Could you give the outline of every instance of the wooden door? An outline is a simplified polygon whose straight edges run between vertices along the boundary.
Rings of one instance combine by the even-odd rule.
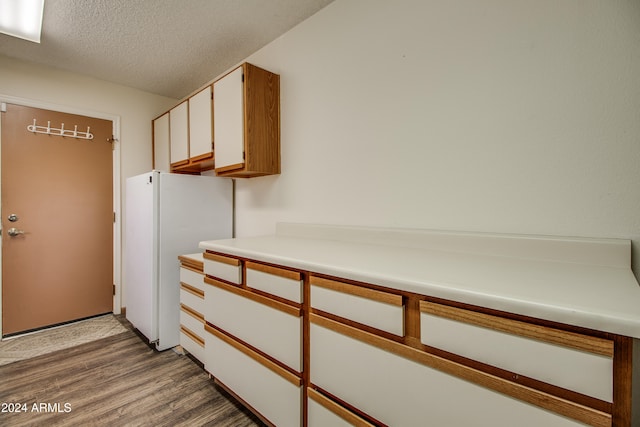
[[[7,111],[1,114],[1,194],[2,242],[2,334],[8,335],[113,311],[113,191],[111,135],[113,126],[110,121],[8,104]],[[94,137],[90,140],[28,132],[27,126],[33,123],[35,118],[37,125],[68,129],[86,132],[88,126]],[[23,233],[10,236],[11,227]]]

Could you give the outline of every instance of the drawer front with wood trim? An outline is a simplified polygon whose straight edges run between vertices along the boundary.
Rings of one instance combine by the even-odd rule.
[[[198,272],[190,268],[180,267],[180,282],[184,283],[198,290],[203,293],[205,288],[204,283],[204,275],[202,271]]]
[[[180,345],[195,358],[204,364],[205,356],[205,349],[204,338],[198,336],[191,331],[181,326],[180,335]],[[204,332],[202,335],[204,336]]]
[[[204,325],[204,315],[202,314],[204,307],[204,275],[202,271],[202,255],[198,253],[197,254],[181,255],[178,257],[181,263],[180,272],[180,309],[179,313],[180,329],[180,336],[179,341],[181,346],[194,357],[203,363],[205,354]]]
[[[230,285],[207,278],[206,282],[211,285],[206,291],[205,317],[206,321],[212,324],[265,353],[296,371],[301,373],[302,367],[301,357],[302,347],[302,326],[301,309],[290,306]]]
[[[337,427],[346,427],[350,426],[363,427],[371,427],[375,426],[362,418],[346,409],[327,397],[310,388],[307,389],[308,397],[307,427],[324,427],[328,426]]]
[[[302,292],[301,273],[294,271],[265,265],[249,261],[246,261],[246,283],[248,287],[258,290],[298,303],[302,303]]]
[[[310,303],[312,308],[332,314],[400,336],[404,336],[404,308],[401,296],[316,276],[312,275],[310,279],[311,287]]]
[[[204,260],[204,273],[209,276],[211,276],[236,284],[242,284],[242,269],[240,260],[230,257],[206,252],[203,254]]]
[[[204,319],[187,307],[181,304],[180,317],[180,345],[193,356],[198,360],[204,363],[205,351],[205,340]]]
[[[181,283],[180,286],[180,303],[185,305],[199,313],[203,315],[205,308],[205,303],[204,292],[201,292],[187,284]]]
[[[423,344],[434,347],[503,369],[609,402],[613,402],[613,341],[583,335],[484,314],[462,309],[421,301],[421,340]]]
[[[498,427],[554,427],[583,426],[584,424],[476,384],[384,349],[387,344],[369,343],[316,323],[317,316],[312,315],[310,346],[311,383],[327,391],[333,395],[386,424],[392,426],[432,425],[437,426],[471,426],[482,425]],[[402,346],[390,342],[389,346]],[[452,369],[457,369],[456,364],[451,364]],[[441,362],[435,358],[436,364]]]
[[[197,335],[199,338],[203,339],[204,335],[204,317],[200,317],[198,313],[196,313],[189,308],[182,304],[181,303],[180,318],[180,324]]]
[[[278,426],[295,426],[302,425],[301,414],[301,379],[244,346],[207,325],[206,329],[207,351],[207,360],[204,367],[215,377],[215,380],[230,390],[252,408],[271,423]]]

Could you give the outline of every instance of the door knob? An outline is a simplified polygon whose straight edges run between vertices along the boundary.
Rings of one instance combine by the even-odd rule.
[[[25,232],[16,228],[13,227],[9,229],[8,228],[7,232],[9,236],[14,237],[21,234],[25,234]]]

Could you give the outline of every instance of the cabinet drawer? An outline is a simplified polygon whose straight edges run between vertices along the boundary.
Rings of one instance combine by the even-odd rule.
[[[563,331],[447,306],[421,301],[421,340],[423,344],[434,347],[551,384],[584,394],[609,402],[613,401],[613,341],[606,340]]]
[[[180,303],[185,305],[192,309],[200,314],[204,314],[204,305],[205,303],[204,294],[199,292],[197,289],[190,287],[190,285],[182,284],[180,286]]]
[[[192,287],[204,292],[204,275],[202,272],[198,272],[194,270],[189,268],[181,267],[180,270],[180,282],[187,284]]]
[[[206,292],[205,317],[207,321],[290,367],[296,371],[301,373],[301,345],[302,325],[301,310],[256,294],[207,278],[207,283],[211,284]]]
[[[324,427],[328,426],[343,427],[353,426],[360,427],[373,427],[374,425],[342,407],[338,404],[314,390],[309,388],[308,393],[308,427]]]
[[[419,425],[454,426],[539,427],[580,426],[584,424],[494,391],[386,350],[316,323],[317,316],[312,315],[310,331],[310,371],[312,383],[385,424],[392,426],[415,426]]]
[[[204,368],[213,375],[217,381],[230,389],[240,398],[274,425],[281,426],[296,426],[301,425],[301,379],[283,369],[244,346],[207,325],[206,330],[207,354]]]
[[[183,328],[181,328],[180,333],[180,345],[188,352],[194,357],[204,364],[205,350],[204,338],[196,336]],[[204,332],[202,335],[204,336]]]
[[[230,257],[204,252],[204,274],[211,276],[236,284],[242,284],[242,269],[240,260]]]
[[[189,330],[195,333],[198,337],[202,338],[204,335],[204,318],[199,317],[198,313],[193,313],[189,308],[182,305],[180,312],[180,325],[185,327]]]
[[[338,281],[311,276],[310,280],[311,286],[311,294],[310,299],[311,307],[329,313],[400,336],[404,336],[404,308],[401,296],[353,285]]]
[[[302,297],[301,274],[297,272],[247,261],[246,264],[246,285],[251,288],[263,291],[276,296],[298,303],[302,303]]]

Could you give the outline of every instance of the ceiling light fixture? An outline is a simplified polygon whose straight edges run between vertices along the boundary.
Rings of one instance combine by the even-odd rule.
[[[0,32],[12,36],[39,43],[41,35],[44,0],[0,0]]]

